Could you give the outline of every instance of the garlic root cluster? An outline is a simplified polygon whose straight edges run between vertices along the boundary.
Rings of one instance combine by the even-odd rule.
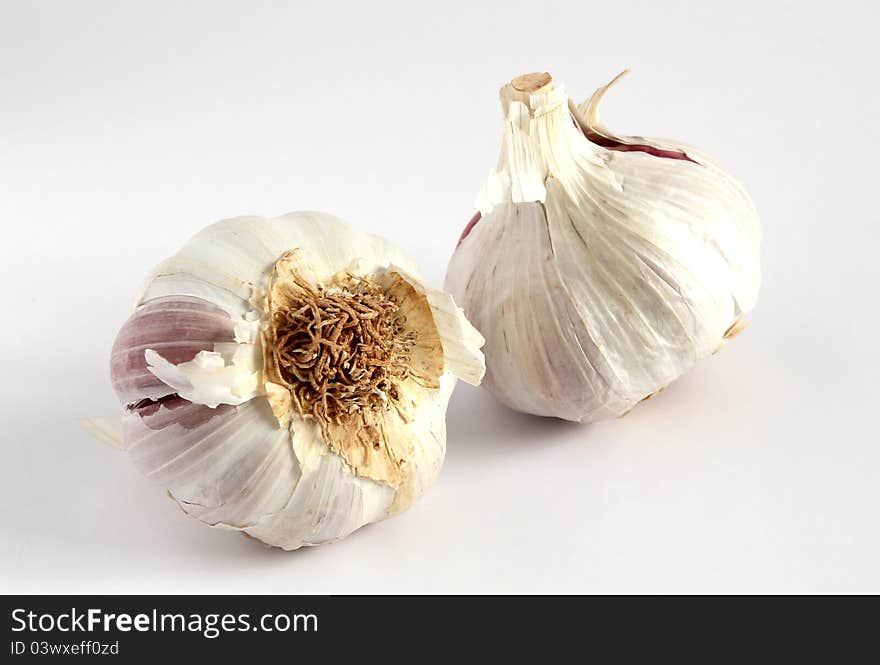
[[[424,286],[413,263],[392,243],[360,232],[332,216],[318,213],[295,213],[272,219],[252,217],[224,220],[203,230],[152,273],[133,313],[118,334],[111,356],[111,380],[123,407],[122,445],[140,471],[163,486],[186,513],[212,526],[235,529],[286,550],[340,539],[363,525],[403,511],[422,495],[438,473],[445,454],[445,410],[456,376],[477,385],[483,375],[482,339],[448,294]],[[99,434],[113,439],[111,430],[97,423]]]
[[[468,223],[448,268],[446,286],[486,340],[487,373],[483,384],[501,401],[519,411],[585,422],[621,416],[643,399],[663,388],[741,329],[758,296],[760,228],[754,206],[742,186],[705,154],[691,147],[665,140],[617,136],[598,123],[598,103],[615,80],[598,90],[587,102],[577,107],[547,73],[520,76],[501,89],[504,122],[499,161],[478,198],[478,214]]]

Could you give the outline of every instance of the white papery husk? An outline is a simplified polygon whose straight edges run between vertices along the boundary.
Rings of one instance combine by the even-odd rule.
[[[275,218],[241,217],[212,224],[190,240],[178,253],[158,266],[148,280],[134,312],[117,339],[111,363],[114,387],[124,406],[121,445],[144,474],[161,484],[186,513],[212,526],[238,530],[274,546],[290,549],[337,540],[358,528],[408,508],[430,486],[442,464],[445,452],[445,408],[457,377],[477,385],[484,371],[480,334],[469,324],[448,294],[424,286],[415,266],[396,246],[381,238],[366,234],[330,215],[303,211]],[[424,334],[442,348],[437,378],[427,387],[409,383],[402,389],[405,417],[388,419],[381,450],[395,451],[394,478],[373,468],[370,449],[356,456],[334,448],[315,418],[291,408],[281,417],[268,398],[261,334],[267,327],[266,297],[269,279],[276,262],[293,251],[313,280],[325,281],[342,272],[359,277],[401,281],[426,313]],[[112,422],[95,420],[88,427],[104,440],[116,438]],[[275,399],[279,386],[269,385]]]
[[[744,317],[755,305],[760,283],[760,228],[755,208],[741,184],[700,151],[668,140],[615,136],[598,123],[598,104],[610,85],[599,89],[588,102],[576,108],[562,88],[550,85],[526,93],[509,84],[500,91],[505,117],[500,159],[477,201],[481,217],[464,235],[449,264],[446,286],[484,337],[487,371],[483,384],[501,401],[518,411],[584,422],[620,416],[680,376],[744,326]],[[679,153],[688,159],[668,159],[632,146]],[[618,150],[598,145],[606,139]]]

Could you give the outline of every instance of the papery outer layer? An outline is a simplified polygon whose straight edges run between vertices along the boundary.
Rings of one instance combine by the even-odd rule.
[[[484,368],[478,346],[483,341],[449,297],[423,286],[415,266],[400,250],[386,240],[360,232],[332,216],[319,213],[294,213],[277,218],[240,217],[220,222],[201,231],[174,256],[159,265],[146,285],[131,320],[124,326],[114,350],[114,384],[122,402],[129,405],[124,415],[126,445],[138,468],[164,486],[186,512],[211,525],[241,529],[266,542],[288,549],[338,539],[365,524],[407,508],[433,481],[445,454],[445,410],[456,372],[468,381],[478,382]],[[397,492],[389,485],[353,475],[343,458],[329,451],[315,422],[295,415],[288,429],[280,429],[265,397],[245,390],[249,365],[236,374],[232,362],[237,353],[249,354],[254,341],[248,331],[272,266],[287,250],[301,249],[320,280],[354,265],[365,275],[398,269],[429,301],[443,348],[446,368],[436,389],[417,405],[417,417],[403,427],[415,442],[408,483]]]
[[[258,345],[246,343],[214,344],[215,351],[201,351],[190,361],[173,364],[152,349],[146,349],[145,356],[149,371],[165,384],[174,389],[174,393],[194,403],[215,407],[220,404],[237,405],[242,404],[263,392],[261,382],[262,356]]]
[[[620,152],[597,145],[586,138],[582,127],[596,117],[597,94],[587,118],[572,118],[567,96],[561,88],[531,95],[518,94],[507,86],[501,93],[506,112],[499,164],[477,200],[482,217],[462,241],[449,264],[446,285],[473,324],[486,336],[487,373],[484,383],[499,399],[517,410],[579,421],[592,421],[621,415],[646,396],[665,386],[721,344],[725,331],[754,306],[760,282],[759,254],[760,230],[754,207],[741,185],[699,151],[670,142],[639,138],[631,142],[684,151],[694,161],[661,158],[644,152]]]
[[[118,450],[124,450],[125,448],[122,424],[122,419],[119,414],[107,417],[97,417],[87,418],[80,421],[81,426],[99,440]]]
[[[462,308],[458,307],[450,294],[424,285],[418,277],[408,274],[405,269],[398,266],[392,266],[392,270],[398,273],[414,286],[418,292],[425,296],[433,314],[434,322],[441,340],[448,371],[453,375],[472,385],[479,385],[485,372],[485,359],[480,349],[486,341],[479,332],[465,317]]]
[[[212,408],[192,403],[176,396],[162,402],[129,410],[125,415],[123,424],[127,451],[140,471],[166,488],[186,512],[210,524],[223,524],[241,528],[250,526],[263,517],[281,510],[287,502],[299,478],[300,469],[290,449],[288,432],[279,428],[265,400],[252,400],[238,407],[226,406]]]

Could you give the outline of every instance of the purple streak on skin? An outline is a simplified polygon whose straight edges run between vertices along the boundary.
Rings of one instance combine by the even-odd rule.
[[[573,123],[590,142],[610,150],[624,152],[643,152],[659,158],[672,159],[698,163],[682,151],[671,150],[658,148],[645,144],[627,144],[609,137],[604,136],[593,131],[585,131],[573,116],[572,119]]]
[[[458,247],[462,242],[469,234],[476,224],[480,221],[481,217],[481,213],[477,212],[471,219],[467,224],[462,233],[459,239],[456,247]]]
[[[661,158],[688,161],[694,163],[698,163],[689,157],[686,153],[678,151],[656,148],[652,146],[643,144],[625,144],[606,137],[595,134],[590,134],[585,137],[593,143],[614,151],[627,152],[643,152]]]
[[[176,394],[171,394],[155,400],[151,399],[145,399],[129,406],[127,410],[133,414],[137,414],[148,428],[155,430],[162,429],[170,424],[177,423],[187,429],[195,429],[207,422],[215,416],[236,410],[234,406],[220,405],[215,408],[194,404]],[[162,406],[168,411],[162,412]]]

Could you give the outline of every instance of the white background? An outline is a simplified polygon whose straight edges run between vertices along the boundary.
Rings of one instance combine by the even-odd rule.
[[[874,3],[739,2],[722,4],[655,2],[447,2],[386,4],[322,2],[1,2],[0,7],[0,202],[2,286],[0,409],[2,416],[0,591],[27,592],[880,592],[880,445],[875,416],[878,410],[878,171],[880,107]],[[338,544],[285,553],[187,519],[158,487],[138,475],[123,454],[92,440],[76,423],[81,416],[110,414],[118,407],[108,381],[108,351],[146,272],[205,224],[238,214],[278,214],[297,209],[325,210],[396,241],[414,256],[431,282],[441,284],[449,256],[496,155],[501,121],[496,90],[517,73],[548,69],[579,101],[627,65],[634,71],[606,100],[602,118],[617,132],[677,138],[712,153],[747,184],[763,219],[764,286],[751,328],[717,355],[623,419],[587,427],[519,415],[500,407],[486,392],[460,384],[448,408],[448,460],[433,490],[404,516],[363,529]]]

